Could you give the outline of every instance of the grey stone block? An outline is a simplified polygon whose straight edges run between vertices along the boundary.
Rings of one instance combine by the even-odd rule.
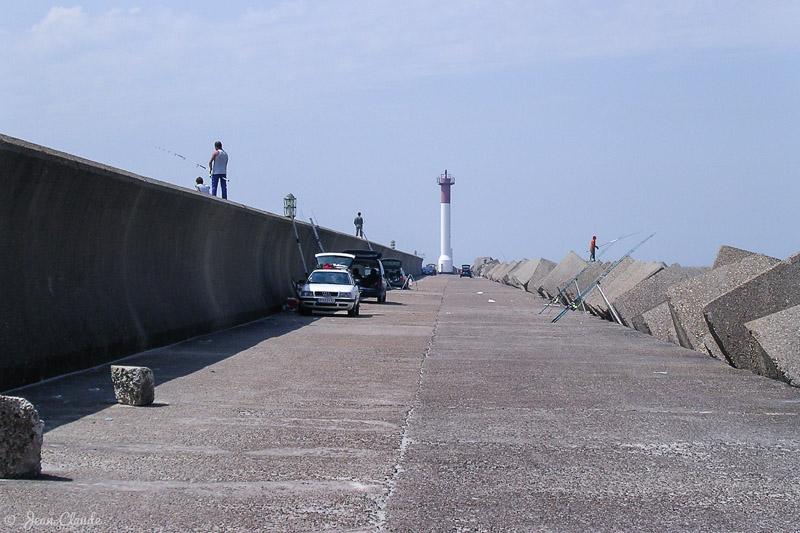
[[[574,282],[568,284],[565,293],[570,301],[574,300],[602,275],[613,263],[607,262],[596,261],[587,263],[585,267],[577,275],[577,288]]]
[[[489,276],[490,279],[496,282],[502,283],[503,277],[512,269],[516,266],[516,262],[512,261],[512,262],[501,263],[501,265],[497,268],[492,270]]]
[[[573,251],[569,251],[561,261],[542,281],[539,287],[536,289],[539,294],[546,298],[551,299],[586,266],[587,261],[583,259]]]
[[[703,313],[703,308],[709,303],[723,294],[765,271],[781,261],[759,254],[736,263],[720,266],[704,274],[682,282],[667,290],[667,300],[678,337],[681,346],[708,354],[724,360],[724,356],[710,332]]]
[[[644,333],[647,333],[661,340],[676,344],[680,344],[677,335],[669,308],[668,304],[665,300],[664,302],[641,314],[640,317],[639,325],[636,329]]]
[[[710,331],[728,362],[736,368],[749,369],[759,374],[775,379],[783,379],[782,375],[773,362],[760,348],[748,333],[745,323],[800,304],[800,254],[796,254],[711,301],[702,309]]]
[[[736,263],[748,257],[751,257],[758,254],[753,252],[725,245],[722,245],[719,250],[712,266],[712,269]]]
[[[477,264],[475,271],[475,275],[486,278],[489,271],[498,265],[499,261],[495,259],[488,258],[484,263]]]
[[[485,277],[493,281],[496,281],[497,272],[498,273],[506,268],[508,264],[504,262],[499,262],[491,268],[486,272]]]
[[[538,265],[540,259],[531,259],[529,260],[525,259],[518,265],[513,274],[513,281],[514,285],[523,289]]]
[[[518,278],[518,273],[532,261],[528,259],[524,259],[519,261],[515,267],[510,271],[506,275],[504,279],[504,283],[513,287],[522,288],[522,284]]]
[[[556,267],[556,263],[544,258],[540,258],[535,268],[526,281],[524,277],[520,279],[523,281],[523,286],[527,292],[538,293],[538,288],[541,284],[542,280]]]
[[[527,259],[516,262],[512,262],[512,267],[505,272],[499,281],[504,284],[511,286],[516,286],[514,284],[513,275],[516,270],[524,263],[522,262],[527,262]]]
[[[38,476],[41,472],[41,450],[43,439],[43,423],[39,418],[38,413],[32,404],[24,398],[8,396],[0,396],[0,478],[26,478]]]
[[[796,387],[800,387],[800,304],[746,323],[745,326],[753,342],[757,343],[760,349],[772,362],[785,381]]]
[[[629,257],[625,257],[621,262],[602,279],[600,283],[604,292],[609,299],[611,298],[611,291],[616,279],[623,275],[627,269],[631,268],[636,262],[636,261]],[[599,291],[595,288],[587,294],[583,302],[593,314],[600,316],[603,310],[607,308]],[[613,265],[613,261],[606,269],[606,270]]]
[[[114,387],[115,396],[119,403],[134,406],[143,406],[152,404],[154,400],[154,390],[155,384],[152,370],[146,367],[125,366],[111,365],[111,376]]]
[[[668,288],[682,281],[709,272],[710,267],[683,267],[676,262],[637,284],[624,294],[617,298],[614,305],[625,325],[646,333],[642,316],[645,312],[661,304],[666,302],[666,292]]]
[[[662,262],[650,262],[634,261],[631,265],[609,281],[605,279],[602,281],[604,293],[616,310],[618,300],[639,284],[666,268],[666,264]],[[613,315],[603,299],[593,292],[589,295],[593,297],[594,313],[603,318],[610,320],[614,320]]]

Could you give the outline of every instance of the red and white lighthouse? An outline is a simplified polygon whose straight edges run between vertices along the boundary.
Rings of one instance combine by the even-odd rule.
[[[441,254],[438,261],[438,269],[440,273],[445,273],[449,274],[453,273],[453,255],[451,245],[451,211],[450,207],[451,201],[450,187],[456,183],[454,177],[445,170],[444,174],[439,176],[437,180],[441,190]]]

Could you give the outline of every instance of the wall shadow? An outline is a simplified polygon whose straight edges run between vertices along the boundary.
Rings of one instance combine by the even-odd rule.
[[[23,397],[32,403],[45,423],[44,432],[49,432],[63,425],[96,413],[116,403],[110,375],[110,365],[146,366],[153,370],[157,386],[164,383],[196,372],[248,349],[268,339],[279,337],[310,323],[308,319],[291,314],[279,313],[246,324],[196,337],[173,345],[157,348],[89,369],[51,379],[46,381],[3,392],[4,395]],[[146,408],[159,408],[167,405],[158,401]]]

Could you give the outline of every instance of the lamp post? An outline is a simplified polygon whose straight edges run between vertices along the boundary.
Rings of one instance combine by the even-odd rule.
[[[291,218],[296,242],[297,244],[303,266],[304,276],[307,276],[306,263],[300,242],[295,220],[297,199],[293,194],[289,193],[284,199],[284,215]]]

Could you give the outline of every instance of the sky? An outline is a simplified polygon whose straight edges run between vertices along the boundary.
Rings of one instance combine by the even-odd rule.
[[[453,261],[457,266],[487,255],[505,261],[543,257],[558,262],[570,249],[587,258],[592,234],[602,244],[633,233],[603,250],[602,260],[616,260],[652,232],[658,233],[633,253],[634,259],[710,267],[721,244],[784,258],[800,250],[798,211],[800,186],[800,2],[789,0],[560,1],[552,0],[392,0],[173,2],[86,1],[79,3],[3,2],[0,20],[0,133],[190,189],[220,139],[229,155],[229,200],[282,215],[284,195],[298,197],[298,217],[350,234],[356,212],[363,212],[365,234],[374,241],[424,256],[424,263],[436,262],[440,253],[440,197],[436,178],[446,170],[455,177],[451,204]]]

